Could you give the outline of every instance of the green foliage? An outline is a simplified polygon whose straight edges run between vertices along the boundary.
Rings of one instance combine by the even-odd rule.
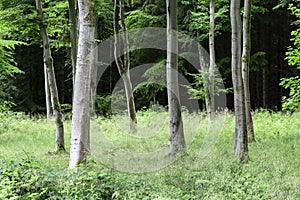
[[[257,52],[252,55],[251,54],[250,65],[250,71],[259,71],[263,68],[268,64],[268,61],[266,57],[268,55],[264,52],[260,51],[258,52]]]
[[[152,27],[159,27],[164,25],[163,22],[163,20],[161,16],[157,16],[151,15],[146,12],[142,9],[138,9],[128,13],[128,14],[125,21],[128,28],[129,29],[137,28]]]
[[[199,71],[199,73],[195,74],[188,73],[188,75],[192,76],[194,78],[194,82],[190,85],[187,85],[186,88],[188,89],[188,93],[192,96],[190,97],[194,99],[198,99],[202,100],[205,99],[205,95],[208,94],[210,94],[208,91],[208,85],[210,85],[209,81],[209,77],[212,77],[210,78],[214,79],[214,94],[212,94],[210,95],[215,95],[217,96],[221,94],[222,93],[227,93],[231,92],[231,88],[225,88],[227,89],[222,88],[223,79],[215,74],[215,73],[211,75],[209,72],[205,71]]]
[[[300,179],[300,163],[297,158],[299,154],[300,136],[299,128],[300,124],[300,113],[276,113],[262,110],[253,114],[257,142],[249,144],[251,160],[248,164],[241,164],[236,161],[232,149],[232,131],[234,127],[234,116],[230,113],[223,113],[225,120],[221,134],[216,142],[216,146],[208,156],[204,158],[199,157],[199,149],[202,144],[204,136],[207,131],[207,122],[204,114],[194,115],[182,114],[186,124],[191,123],[184,130],[189,131],[194,129],[193,124],[201,123],[200,129],[185,154],[176,161],[160,171],[149,173],[133,174],[123,173],[109,169],[96,162],[90,156],[88,164],[75,170],[66,170],[69,154],[55,155],[45,154],[55,138],[55,127],[42,118],[37,117],[33,120],[20,113],[14,113],[0,114],[0,127],[5,124],[1,131],[0,158],[0,199],[119,199],[152,199],[160,200],[191,199],[250,199],[300,199],[299,189]],[[161,137],[156,137],[150,145],[148,137],[143,143],[135,137],[136,142],[131,141],[128,146],[128,135],[122,134],[115,124],[115,120],[102,118],[100,120],[101,127],[107,137],[116,145],[133,152],[157,151],[156,144],[164,144],[168,139],[168,124],[162,129]],[[154,125],[168,119],[168,112],[156,112],[152,110],[137,113],[140,126],[147,125],[155,121]],[[121,125],[128,119],[125,115],[117,121]],[[70,121],[66,121],[66,133],[70,132]],[[145,134],[153,134],[154,128],[150,128]],[[146,146],[155,147],[148,150]]]
[[[114,10],[113,1],[107,0],[95,0],[95,5],[96,11],[98,15],[97,17],[98,19],[97,23],[98,29],[98,35],[97,37],[100,41],[101,42],[108,38],[114,34],[113,27],[113,20]]]
[[[182,27],[188,34],[196,38],[200,42],[204,41],[208,39],[209,27],[209,1],[206,0],[188,1],[183,0],[178,3],[184,4],[180,7],[188,6],[187,13],[182,14],[183,16],[183,21],[184,27]],[[221,1],[216,1],[215,4],[215,36],[221,35],[224,32],[230,30],[229,7],[228,0],[223,0]]]
[[[300,110],[300,77],[298,76],[294,77],[288,78],[282,78],[280,84],[280,86],[285,87],[283,88],[288,89],[290,90],[289,95],[289,97],[283,96],[282,99],[283,102],[282,107],[283,110]]]
[[[112,114],[111,107],[111,103],[112,95],[96,95],[96,106],[97,114],[99,114],[99,115],[107,117],[111,115]]]
[[[9,39],[26,42],[28,43],[33,42],[39,41],[39,29],[36,10],[35,9],[35,2],[30,0],[13,1],[7,0],[3,0],[0,4],[0,14],[2,19],[0,24],[4,24],[7,28],[6,35]]]
[[[0,22],[0,112],[4,110],[6,110],[13,105],[12,97],[13,93],[17,92],[15,87],[11,82],[12,78],[13,79],[15,74],[22,73],[20,69],[16,67],[16,64],[14,58],[14,51],[16,46],[19,45],[24,45],[25,43],[17,41],[5,39],[5,35],[8,30],[7,24],[1,24]]]
[[[294,5],[290,4],[289,9],[296,17],[296,21],[292,22],[297,28],[297,29],[291,32],[292,39],[290,40],[293,42],[293,46],[288,47],[288,51],[286,53],[286,59],[288,60],[288,64],[291,66],[296,66],[299,71],[300,69],[300,9]],[[294,76],[296,77],[286,78],[282,78],[280,84],[280,86],[284,87],[285,89],[289,89],[289,97],[283,96],[282,99],[283,102],[282,107],[285,110],[300,110],[300,81],[299,76]]]
[[[69,47],[70,45],[69,33],[68,10],[68,1],[63,1],[61,0],[57,1],[45,0],[43,6],[43,14],[48,33],[50,40],[50,45],[55,48],[57,49],[61,47]]]

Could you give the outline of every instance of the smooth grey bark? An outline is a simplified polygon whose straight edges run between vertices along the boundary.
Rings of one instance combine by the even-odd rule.
[[[91,85],[90,102],[90,112],[91,118],[95,118],[97,117],[96,108],[96,103],[97,87],[97,68],[93,69],[92,67],[91,72],[92,70],[91,77]]]
[[[232,53],[232,76],[234,95],[235,124],[234,147],[234,154],[240,161],[244,162],[248,162],[249,158],[248,149],[248,142],[246,122],[245,103],[244,89],[242,76],[241,61],[241,32],[242,26],[241,28],[240,5],[240,0],[231,0],[230,7],[230,15],[232,31],[232,45],[231,49]]]
[[[99,65],[97,63],[98,51],[96,47],[97,45],[98,44],[94,41],[93,43],[91,55],[92,64],[91,69],[91,85],[90,104],[90,112],[91,118],[95,118],[97,117],[96,112],[96,99],[98,80],[98,69],[100,68],[96,67]],[[97,28],[95,28],[95,34],[94,32],[95,38],[97,35]],[[95,22],[95,27],[97,27],[97,19]]]
[[[251,7],[252,1],[250,0],[244,0],[244,4],[243,25],[243,43],[242,64],[242,74],[244,87],[245,97],[245,104],[246,122],[248,138],[249,141],[253,141],[255,140],[254,133],[253,123],[251,111],[250,89],[249,82],[249,67],[250,59],[251,39]]]
[[[53,105],[51,103],[51,98],[49,86],[49,81],[47,73],[47,68],[44,62],[44,71],[45,87],[45,98],[46,102],[45,100],[46,106],[46,115],[48,120],[50,119],[53,114]]]
[[[77,0],[68,0],[69,6],[69,14],[70,32],[71,50],[72,71],[72,77],[73,85],[73,89],[75,85],[76,64],[77,54],[77,41],[78,37],[77,30],[77,13],[76,8]]]
[[[117,67],[120,75],[123,81],[126,95],[127,107],[128,113],[130,120],[130,132],[134,132],[136,128],[135,127],[137,122],[136,115],[135,105],[132,85],[130,77],[130,66],[129,53],[128,34],[126,28],[124,14],[124,0],[114,0],[114,34],[115,38],[114,51],[114,55]],[[122,30],[122,35],[120,32],[119,22]],[[123,51],[121,54],[121,46]]]
[[[175,154],[186,150],[186,145],[184,135],[182,116],[181,109],[179,92],[178,81],[178,59],[177,55],[178,51],[177,18],[177,1],[171,0],[166,0],[167,16],[167,63],[166,67],[167,83],[168,105],[169,109],[170,129],[170,150],[171,154]]]
[[[215,76],[214,77],[215,71],[215,51],[214,40],[215,18],[215,2],[214,0],[210,0],[209,5],[210,24],[209,27],[209,56],[210,60],[209,61],[209,66],[206,62],[202,51],[205,51],[199,42],[198,44],[199,62],[203,79],[204,83],[205,97],[205,106],[207,114],[208,121],[211,122],[213,118],[215,109],[214,94],[214,88],[215,80],[214,82]],[[199,32],[197,30],[197,37],[199,36]]]
[[[209,93],[208,96],[209,96],[207,100],[207,109],[209,122],[210,120],[211,122],[214,115],[215,110],[214,93],[214,82],[215,75],[214,77],[215,71],[215,46],[214,39],[215,19],[215,0],[210,0],[210,6],[209,4],[210,10],[210,19],[209,38],[209,44],[210,60],[209,71],[208,82],[209,80],[208,89]]]
[[[90,52],[93,44],[95,29],[95,19],[94,0],[78,0],[79,20],[79,32],[78,49],[76,67],[75,83],[74,92],[72,116],[72,131],[71,142],[70,155],[69,168],[75,168],[81,163],[86,161],[87,157],[90,147],[90,138],[89,134],[90,128],[90,100],[91,68],[92,61]]]
[[[46,67],[50,93],[51,99],[51,103],[53,106],[53,110],[55,118],[56,128],[56,152],[61,151],[65,151],[64,140],[64,129],[61,111],[58,94],[56,82],[52,55],[51,57],[51,52],[47,30],[45,25],[42,10],[42,5],[40,0],[36,0],[36,7],[38,14],[38,15],[40,22],[40,30],[43,42],[43,50],[44,64]]]

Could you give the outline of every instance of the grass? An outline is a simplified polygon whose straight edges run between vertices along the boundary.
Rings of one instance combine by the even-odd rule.
[[[96,153],[88,159],[90,163],[75,170],[67,170],[69,154],[52,155],[47,152],[55,150],[55,127],[53,122],[47,122],[42,116],[32,120],[21,114],[12,113],[0,115],[0,199],[109,199],[300,199],[300,113],[289,113],[261,111],[253,113],[254,125],[257,141],[249,145],[251,161],[247,164],[240,164],[233,156],[233,142],[234,118],[231,113],[223,113],[212,126],[208,126],[205,118],[202,114],[196,115],[184,114],[184,128],[189,149],[179,158],[170,164],[165,162],[168,157],[158,156],[156,162],[152,160],[145,164],[144,168],[135,168],[134,163],[139,164],[136,160],[131,161],[125,158],[134,155],[144,155],[150,152],[161,150],[162,155],[168,148],[168,113],[144,111],[137,114],[140,126],[134,136],[127,134],[126,116],[118,116],[110,119],[100,118],[96,121],[101,126],[93,130],[92,147]],[[106,166],[99,163],[99,156],[103,150],[99,147],[104,136],[112,145],[105,148],[118,150],[109,152],[105,158]],[[71,126],[70,121],[65,121],[66,146],[69,150]],[[151,168],[158,169],[148,173],[127,173],[116,171],[113,167],[129,171],[140,169],[146,171],[151,171]],[[117,160],[123,157],[123,163]]]

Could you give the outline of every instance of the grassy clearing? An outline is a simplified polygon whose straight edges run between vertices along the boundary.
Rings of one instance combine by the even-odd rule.
[[[94,161],[98,159],[91,157],[88,165],[75,170],[67,170],[69,154],[53,155],[47,153],[55,149],[55,127],[53,122],[48,122],[42,118],[33,120],[21,114],[0,115],[0,199],[59,199],[200,199],[300,199],[300,113],[288,114],[263,111],[254,113],[254,122],[257,142],[249,144],[251,161],[247,164],[239,164],[232,155],[233,151],[233,141],[234,119],[232,114],[228,113],[223,114],[212,127],[208,127],[204,115],[184,115],[185,130],[189,144],[188,151],[181,156],[177,161],[160,170],[149,173],[123,173],[106,167]],[[160,148],[168,148],[168,115],[163,112],[154,112],[147,111],[138,113],[138,120],[141,125],[135,136],[131,136],[126,133],[126,118],[122,116],[110,119],[98,119],[101,129],[101,136],[105,136],[113,145],[123,151],[140,153],[151,152]],[[65,123],[66,129],[66,146],[69,147],[70,135],[70,120]],[[92,144],[97,147],[97,142]],[[208,153],[207,157],[202,157]],[[222,128],[221,132],[217,131]]]

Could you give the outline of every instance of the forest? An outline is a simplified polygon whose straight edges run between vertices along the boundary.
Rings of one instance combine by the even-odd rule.
[[[271,0],[267,1],[251,0],[122,0],[0,0],[0,199],[184,199],[300,199],[300,43],[300,0]]]

